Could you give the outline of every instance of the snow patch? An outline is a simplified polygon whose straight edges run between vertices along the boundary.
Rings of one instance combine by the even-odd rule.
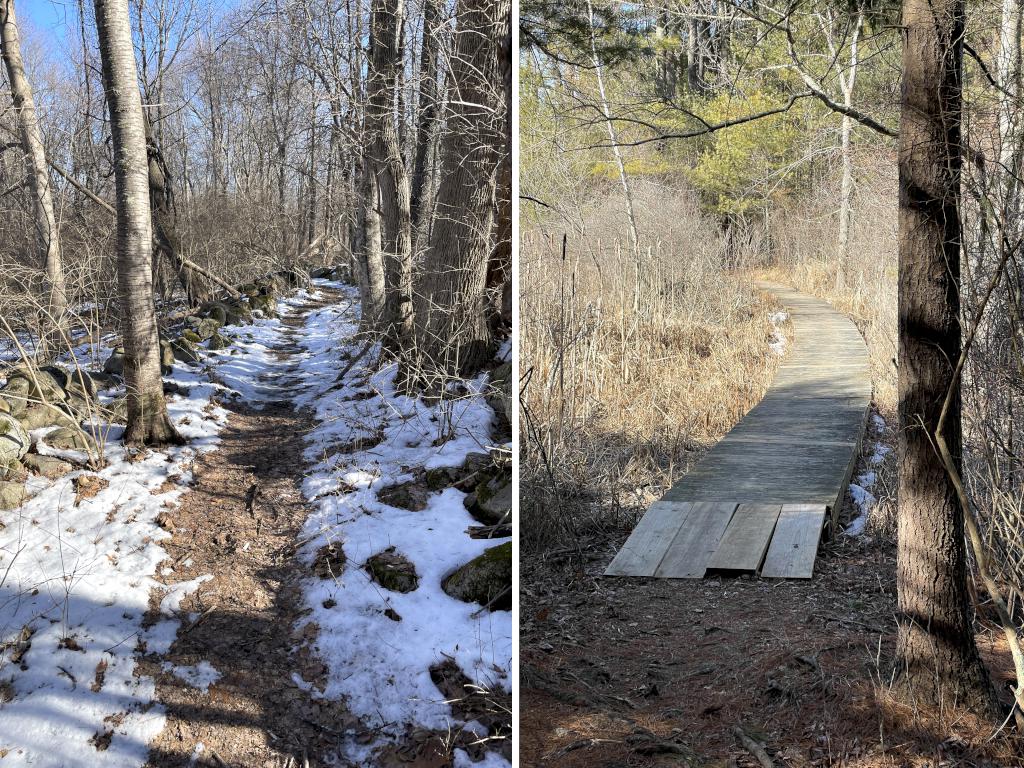
[[[857,510],[857,514],[844,530],[844,534],[853,537],[858,537],[864,534],[871,510],[877,504],[878,498],[871,492],[877,480],[877,474],[872,468],[856,477],[856,482],[849,484],[849,492]],[[876,440],[872,449],[872,454],[867,460],[868,467],[878,467],[892,450],[887,446]],[[871,429],[877,438],[884,436],[887,426],[883,418],[877,414],[871,414]]]
[[[193,666],[185,666],[175,665],[169,662],[162,662],[161,669],[166,672],[170,672],[176,677],[205,694],[209,692],[209,686],[219,680],[221,675],[209,662],[204,660]]]
[[[769,317],[773,329],[771,339],[769,345],[773,353],[782,357],[785,353],[788,345],[788,341],[782,330],[782,326],[789,318],[789,313],[784,311],[778,311],[770,314]]]

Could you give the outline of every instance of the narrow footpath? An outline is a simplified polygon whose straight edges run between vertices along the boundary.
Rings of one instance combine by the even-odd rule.
[[[194,466],[191,490],[160,522],[174,537],[163,544],[174,557],[172,582],[213,575],[180,604],[195,619],[183,623],[168,654],[140,664],[140,672],[157,678],[157,697],[167,710],[167,725],[151,746],[149,766],[260,766],[299,765],[338,746],[340,732],[359,725],[338,701],[316,700],[297,686],[292,676],[296,670],[306,682],[323,678],[323,665],[307,653],[291,651],[304,640],[293,635],[302,603],[299,579],[307,573],[293,555],[300,532],[310,512],[302,493],[304,436],[316,425],[309,409],[296,409],[286,393],[298,384],[300,347],[297,338],[309,313],[339,300],[339,294],[324,288],[317,299],[307,299],[285,318],[284,343],[274,351],[276,359],[254,382],[269,393],[278,388],[283,396],[258,408],[243,401],[221,403],[231,414],[217,450],[202,455]],[[173,669],[197,669],[211,668],[220,676],[205,689],[175,674]]]

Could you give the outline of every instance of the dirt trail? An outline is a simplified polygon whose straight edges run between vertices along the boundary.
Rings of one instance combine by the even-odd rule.
[[[165,578],[174,583],[212,574],[180,607],[199,616],[193,621],[184,620],[168,655],[147,657],[138,672],[157,678],[157,698],[167,710],[167,726],[152,744],[148,766],[249,766],[319,765],[319,757],[339,744],[341,732],[360,726],[339,702],[316,701],[296,685],[291,676],[296,671],[307,681],[316,681],[326,671],[313,656],[292,649],[310,639],[292,636],[301,605],[299,580],[305,573],[292,554],[308,512],[302,492],[304,435],[315,425],[310,414],[280,400],[257,411],[242,403],[221,403],[231,414],[218,448],[195,461],[192,489],[162,517],[173,538],[164,543],[171,555],[174,572]],[[336,294],[324,290],[320,299],[307,303],[285,318],[287,340],[277,351],[282,361],[299,351],[298,338],[307,313],[337,300]],[[205,694],[161,667],[161,662],[190,666],[206,661],[222,675]],[[287,387],[298,374],[297,363],[274,371],[273,385]],[[160,596],[153,596],[154,615]]]

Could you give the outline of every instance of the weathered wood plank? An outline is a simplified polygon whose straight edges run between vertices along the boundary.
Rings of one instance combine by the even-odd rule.
[[[680,529],[669,546],[654,575],[666,578],[702,578],[706,571],[708,562],[718,545],[735,512],[737,504],[729,502],[700,502],[692,504],[685,524]]]
[[[760,568],[781,511],[781,505],[755,504],[741,504],[737,508],[717,548],[707,564],[707,570],[719,570],[755,572]]]
[[[689,514],[692,504],[667,501],[657,501],[648,509],[626,542],[606,569],[605,576],[653,576],[665,553]]]
[[[761,571],[761,576],[767,578],[812,578],[818,545],[825,517],[826,509],[825,505],[796,504],[783,505]]]
[[[648,575],[699,579],[708,567],[727,570],[756,570],[763,559],[762,576],[810,578],[826,508],[837,509],[856,458],[872,393],[868,350],[855,324],[826,303],[783,286],[760,285],[776,294],[791,313],[786,355],[765,397],[720,441],[663,496],[661,503],[691,506],[674,531],[675,518],[660,507],[648,522],[647,515],[627,543],[630,552],[619,554],[608,570],[609,575]],[[768,505],[777,511],[773,532],[768,521],[747,519],[748,505]]]

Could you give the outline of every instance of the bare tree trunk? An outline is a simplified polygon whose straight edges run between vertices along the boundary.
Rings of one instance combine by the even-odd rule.
[[[404,12],[404,0],[373,0],[371,19],[371,59],[367,85],[367,114],[369,149],[378,184],[386,293],[381,325],[385,345],[393,352],[410,349],[413,332],[412,281],[412,252],[409,183],[397,130],[394,106],[397,72],[403,65],[401,33]]]
[[[13,0],[0,0],[0,47],[12,93],[13,105],[18,114],[23,148],[25,152],[29,184],[34,203],[37,232],[43,257],[43,263],[48,283],[48,318],[45,324],[60,329],[67,309],[67,299],[60,242],[44,145],[35,109],[32,91],[26,76],[20,48],[19,34]],[[52,353],[56,338],[52,337],[44,345]],[[41,340],[46,342],[47,334]]]
[[[961,352],[960,303],[959,297],[961,233],[959,206],[961,172],[962,40],[964,29],[964,0],[905,0],[902,10],[905,37],[899,144],[900,205],[899,212],[899,491],[898,545],[899,665],[912,694],[932,701],[961,702],[987,717],[998,718],[998,707],[991,681],[975,646],[967,583],[964,510],[933,441],[947,390],[956,391],[945,437],[957,466],[961,459],[959,376],[953,370]]]
[[[127,388],[127,426],[123,439],[127,445],[177,443],[183,442],[168,417],[162,386],[158,329],[152,293],[151,254],[152,243],[146,134],[128,12],[127,0],[94,0],[105,92],[111,121],[117,201],[117,266],[119,298],[126,355],[124,372]]]
[[[847,115],[843,115],[841,129],[841,143],[842,175],[840,193],[840,215],[838,240],[841,275],[845,270],[849,255],[849,237],[852,219],[853,175],[852,136],[853,120]],[[851,107],[859,60],[858,44],[863,22],[863,12],[859,12],[857,18],[851,41],[849,68],[845,73],[840,72],[839,76],[844,106]]]
[[[495,224],[494,247],[489,263],[487,281],[487,289],[492,298],[489,308],[494,319],[498,324],[511,328],[512,322],[512,176],[513,172],[512,153],[513,148],[512,129],[512,32],[510,27],[498,51],[499,61],[498,65],[504,90],[503,143],[495,193]]]
[[[479,367],[489,356],[490,341],[485,312],[487,266],[492,247],[495,179],[504,137],[499,120],[503,85],[498,53],[506,37],[510,11],[510,0],[463,0],[459,3],[455,47],[451,65],[452,91],[446,132],[441,145],[441,177],[437,194],[435,219],[423,261],[423,285],[417,292],[417,324],[419,348],[431,365],[447,371],[471,372]]]
[[[639,310],[642,287],[642,257],[636,221],[633,197],[629,178],[627,174],[619,145],[617,133],[612,118],[604,84],[603,69],[597,49],[595,22],[592,2],[587,0],[587,5],[591,36],[591,51],[599,92],[601,111],[605,119],[607,131],[619,174],[629,229],[630,243],[634,258],[634,312]]]
[[[144,111],[143,115],[146,134],[147,164],[150,202],[154,240],[154,263],[155,269],[165,258],[168,265],[174,269],[177,278],[191,304],[199,304],[210,299],[212,294],[199,273],[187,267],[181,255],[181,246],[177,225],[177,215],[171,179],[163,154],[152,131],[150,122]]]
[[[427,157],[436,118],[438,97],[437,80],[439,20],[438,0],[424,0],[422,41],[421,46],[416,143],[410,194],[410,214],[415,231],[419,228],[421,221],[421,207],[425,182]]]
[[[367,158],[362,166],[359,200],[359,216],[356,241],[353,246],[361,295],[361,331],[378,330],[382,321],[386,293],[384,264],[381,243],[381,225],[378,181],[371,162]]]
[[[1021,42],[1023,5],[1021,0],[1003,0],[1000,30],[1000,45],[997,66],[997,79],[1004,92],[999,95],[999,124],[1000,144],[998,177],[1003,179],[1002,189],[1004,210],[1009,214],[1008,220],[1015,217],[1019,192],[1018,174],[1021,149],[1016,139],[1020,108]]]

